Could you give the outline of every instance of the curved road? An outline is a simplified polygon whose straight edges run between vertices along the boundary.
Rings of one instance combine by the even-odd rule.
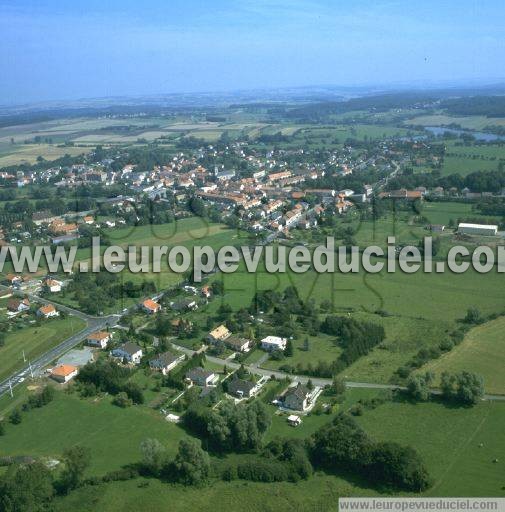
[[[68,315],[78,317],[86,322],[86,328],[68,338],[39,357],[23,368],[17,371],[8,378],[0,382],[0,396],[6,393],[10,392],[10,387],[14,388],[33,372],[33,374],[39,373],[42,368],[48,365],[84,340],[88,335],[95,331],[116,325],[121,315],[112,315],[101,317],[97,317],[86,314],[80,311],[36,295],[32,293],[26,293],[22,290],[13,290],[7,286],[0,285],[0,290],[7,290],[12,291],[13,295],[22,296],[27,296],[32,302],[36,302],[42,304],[53,304],[59,311],[63,311]]]
[[[273,375],[279,379],[287,378],[305,383],[310,379],[315,386],[324,386],[332,384],[332,379],[312,377],[301,375],[290,374],[276,370],[271,370],[258,367],[253,364],[243,366],[252,373],[262,376],[269,376]],[[344,381],[347,388],[359,388],[385,390],[406,390],[404,386],[389,384],[382,384],[366,382],[348,381]],[[229,360],[225,360],[212,356],[206,355],[207,360],[215,364],[235,369],[239,368],[242,364]],[[499,395],[485,394],[483,400],[501,401],[505,401],[505,395]],[[190,356],[192,356],[196,351],[187,348],[173,343],[172,344],[174,348]],[[440,390],[432,388],[431,393],[436,395],[440,394]]]

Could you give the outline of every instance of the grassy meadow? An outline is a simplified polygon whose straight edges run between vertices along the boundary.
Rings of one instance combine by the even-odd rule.
[[[505,403],[497,402],[483,402],[472,408],[444,406],[438,403],[425,403],[415,404],[391,402],[365,413],[359,420],[364,429],[379,440],[394,440],[400,443],[415,446],[424,460],[434,480],[434,486],[425,493],[429,496],[505,496],[502,464],[505,459],[505,444],[502,432],[505,419]],[[496,458],[499,462],[493,463]]]
[[[23,360],[23,350],[27,360],[33,360],[67,338],[83,329],[85,325],[83,321],[74,317],[68,317],[64,319],[58,318],[46,320],[39,325],[27,325],[18,329],[15,327],[7,334],[4,347],[0,347],[0,381],[7,377],[15,371],[27,364]]]
[[[503,370],[505,363],[505,317],[500,317],[475,327],[470,330],[461,344],[448,353],[424,366],[422,370],[429,370],[435,373],[437,380],[443,371],[453,372],[470,371],[481,375],[484,380],[486,392],[492,394],[505,394],[505,374]]]
[[[436,402],[416,404],[393,400],[366,412],[356,420],[375,440],[392,441],[417,447],[433,479],[433,486],[423,494],[431,496],[504,496],[501,462],[505,457],[505,445],[500,434],[505,416],[505,403],[484,402],[471,409],[445,406]],[[181,428],[165,421],[162,416],[144,406],[121,409],[111,405],[108,397],[96,400],[80,399],[73,395],[58,393],[55,400],[46,407],[23,414],[23,423],[16,426],[8,425],[6,435],[0,439],[1,454],[19,454],[58,458],[64,447],[77,444],[89,447],[92,454],[92,463],[88,475],[99,475],[140,459],[139,444],[144,437],[154,437],[164,444],[173,456],[178,440],[188,436]],[[343,475],[335,476],[318,472],[308,480],[295,483],[279,483],[265,484],[241,481],[224,482],[216,481],[204,488],[188,488],[143,478],[125,482],[114,482],[81,488],[64,497],[57,498],[53,504],[55,511],[72,509],[78,512],[85,512],[99,509],[108,512],[118,511],[155,510],[170,502],[170,510],[181,511],[215,503],[231,511],[288,511],[337,510],[337,497],[342,496],[377,496],[381,492],[371,488],[363,481]],[[305,438],[332,418],[324,415],[306,417],[302,426],[296,429],[288,426],[284,416],[274,415],[265,441],[277,436]],[[363,390],[349,390],[341,407],[344,411],[359,398],[370,398],[378,392]],[[242,456],[233,454],[212,461],[218,466],[228,458],[233,459]]]

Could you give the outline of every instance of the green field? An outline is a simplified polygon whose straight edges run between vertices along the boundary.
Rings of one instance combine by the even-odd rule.
[[[462,343],[440,358],[426,365],[423,369],[433,371],[438,378],[441,372],[446,371],[453,373],[465,370],[480,374],[484,379],[486,393],[495,394],[505,394],[505,374],[504,370],[505,362],[505,317],[500,317],[472,329],[466,336]]]
[[[190,217],[166,224],[125,227],[108,229],[106,233],[110,240],[110,245],[118,245],[126,249],[129,246],[166,246],[170,248],[177,245],[181,245],[191,249],[197,245],[209,245],[216,250],[225,245],[239,243],[243,234],[236,230],[231,230],[222,224],[210,223],[204,219],[197,217]],[[121,279],[137,283],[147,280],[154,281],[158,290],[164,289],[180,282],[181,278],[180,274],[173,273],[168,267],[166,255],[162,257],[161,272],[133,273],[128,268],[119,274]],[[73,307],[77,305],[70,294],[59,293],[51,295],[54,300]],[[76,263],[85,261],[91,264],[91,248],[82,248],[77,250],[76,257]],[[4,267],[2,274],[7,274],[13,270],[8,262]],[[103,245],[101,249],[103,254],[107,246]],[[122,307],[131,305],[131,300]],[[39,274],[43,273],[45,269],[41,268]]]
[[[261,269],[254,275],[243,271],[215,277],[224,283],[224,295],[210,304],[210,312],[214,311],[223,302],[236,308],[249,306],[252,297],[257,290],[274,289],[280,291],[291,285],[296,285],[303,300],[313,299],[318,303],[329,299],[334,313],[356,315],[370,321],[383,324],[386,331],[386,338],[384,342],[344,371],[345,378],[375,382],[389,382],[397,368],[404,364],[422,348],[437,345],[447,333],[458,326],[457,321],[464,317],[469,307],[476,306],[485,314],[501,313],[505,297],[505,290],[494,273],[482,274],[472,271],[461,274],[446,272],[442,274],[424,273],[406,274],[402,272],[373,274],[318,274],[312,271],[302,274],[270,274]],[[306,335],[301,333],[300,340],[295,340],[295,356],[280,363],[269,361],[266,367],[277,367],[281,364],[290,364],[301,361],[314,363],[321,359],[335,358],[339,352],[332,339],[326,336],[319,336],[310,343],[310,350],[306,353],[299,349]],[[387,316],[375,314],[379,310]]]
[[[274,289],[280,291],[291,285],[297,286],[301,296],[306,300],[311,298],[319,302],[326,299],[332,303],[334,311],[352,310],[372,313],[379,309],[385,310],[393,315],[410,318],[440,321],[453,321],[464,317],[469,306],[477,305],[484,314],[496,313],[501,311],[505,294],[504,288],[493,273],[480,274],[471,270],[463,274],[441,273],[423,273],[405,274],[399,270],[394,273],[383,272],[378,274],[350,273],[320,274],[310,271],[299,275],[291,272],[270,274],[260,267],[254,275],[241,270],[231,274],[219,275],[215,279],[223,279],[225,294],[222,300],[230,304],[233,308],[248,306],[256,290]],[[213,304],[219,305],[221,298]]]
[[[47,160],[54,160],[65,155],[76,156],[88,153],[92,148],[80,147],[76,147],[60,146],[41,143],[42,144],[27,144],[11,146],[4,145],[0,147],[1,151],[0,156],[0,168],[5,166],[16,165],[24,163],[32,164],[36,162],[37,158],[40,156]]]
[[[67,338],[83,329],[85,325],[83,321],[74,317],[68,317],[64,319],[53,319],[42,321],[41,325],[27,326],[7,333],[5,346],[0,348],[0,380],[4,379],[18,369],[28,364],[23,361],[23,350],[27,360],[33,360]]]
[[[140,460],[139,444],[146,437],[155,437],[166,446],[170,453],[175,453],[178,440],[185,436],[183,430],[164,420],[161,414],[146,408],[135,407],[121,409],[110,404],[110,397],[87,401],[58,392],[56,399],[51,404],[39,410],[25,413],[23,422],[19,425],[9,427],[8,434],[0,439],[0,453],[5,455],[14,454],[28,454],[47,457],[58,457],[66,447],[77,445],[89,447],[93,455],[90,474],[102,474],[108,471],[119,469],[122,465]]]
[[[413,446],[419,451],[435,481],[434,486],[425,493],[430,496],[505,496],[502,464],[505,459],[505,441],[502,434],[505,417],[505,403],[497,402],[484,402],[472,408],[450,407],[435,403],[410,404],[406,403],[388,403],[372,411],[367,411],[359,420],[364,429],[379,440],[394,440],[400,443]],[[493,459],[498,459],[499,463],[493,463]]]
[[[476,217],[482,218],[482,223],[486,223],[486,217],[472,210],[472,204],[468,203],[446,202],[425,202],[423,205],[422,215],[426,217],[430,224],[444,224],[446,227],[451,219],[456,223],[459,218]]]
[[[501,433],[505,419],[505,403],[484,402],[471,409],[447,407],[438,403],[413,404],[394,401],[366,411],[358,420],[365,430],[376,440],[391,440],[416,447],[425,462],[434,483],[425,496],[504,496],[501,462],[505,457],[505,446]],[[54,402],[42,409],[26,413],[22,425],[8,427],[6,436],[0,439],[1,454],[27,454],[57,457],[66,446],[77,444],[88,446],[92,452],[92,465],[88,474],[100,474],[138,460],[140,456],[138,445],[146,436],[158,438],[173,453],[178,440],[187,435],[180,428],[164,421],[161,416],[142,407],[120,409],[112,406],[107,398],[94,402],[59,393]],[[219,509],[255,511],[266,510],[290,511],[337,510],[337,496],[373,496],[381,493],[359,481],[332,476],[319,472],[308,480],[296,483],[260,484],[240,481],[228,482],[215,481],[209,487],[189,488],[142,479],[81,488],[54,502],[55,510],[93,511],[98,509],[106,512],[119,511],[155,510],[170,502],[170,510],[181,511],[192,510],[197,506],[219,503]],[[286,425],[284,416],[274,416],[267,440],[277,435],[304,438],[331,418],[322,414],[306,418],[302,427],[295,429]],[[374,392],[352,389],[342,407],[346,408],[358,398],[372,396]]]

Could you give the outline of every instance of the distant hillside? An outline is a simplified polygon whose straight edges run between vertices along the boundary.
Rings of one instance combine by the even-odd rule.
[[[445,100],[441,105],[449,114],[458,115],[481,115],[489,117],[505,117],[505,96],[476,96],[472,97],[469,97]]]

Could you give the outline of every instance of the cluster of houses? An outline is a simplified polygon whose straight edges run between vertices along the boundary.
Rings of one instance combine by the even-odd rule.
[[[232,333],[223,323],[209,332],[206,339],[212,346],[220,342],[224,343],[229,348],[235,352],[248,352],[252,348],[253,342],[252,340],[246,338],[235,336]],[[285,350],[287,343],[287,338],[269,335],[264,338],[260,341],[260,347],[267,352],[280,351]]]
[[[387,198],[391,199],[418,200],[422,200],[426,197],[439,198],[447,197],[452,199],[457,198],[468,200],[479,200],[485,198],[491,198],[495,197],[500,198],[505,198],[505,188],[498,193],[488,192],[475,192],[466,187],[461,190],[455,187],[451,187],[446,189],[440,186],[429,189],[423,186],[419,186],[412,190],[402,189],[382,192],[377,195],[382,199]]]
[[[348,151],[333,151],[329,153],[327,162],[306,163],[306,153],[302,150],[277,150],[261,152],[244,142],[235,142],[220,150],[211,145],[174,155],[171,160],[148,171],[138,169],[136,165],[126,164],[120,169],[113,168],[114,159],[105,159],[97,163],[77,164],[66,167],[56,167],[42,171],[31,171],[17,177],[19,184],[26,185],[34,183],[51,181],[58,188],[75,188],[84,184],[99,184],[105,187],[121,183],[132,195],[107,198],[99,201],[113,208],[117,221],[101,221],[102,227],[114,227],[117,222],[125,222],[120,215],[132,210],[140,197],[148,197],[153,200],[166,201],[167,193],[176,198],[177,204],[185,204],[189,196],[198,197],[222,211],[225,216],[234,210],[252,230],[258,231],[262,229],[287,232],[297,226],[307,230],[317,224],[317,214],[307,208],[304,197],[315,196],[321,199],[320,210],[332,203],[338,212],[343,212],[353,205],[349,199],[362,200],[368,196],[368,188],[353,197],[354,193],[342,197],[342,191],[320,190],[310,186],[312,181],[325,177],[329,165],[335,175],[350,175],[355,167],[371,164],[359,158],[355,161]],[[98,225],[94,217],[94,212],[70,212],[64,215],[55,215],[49,210],[34,212],[31,220],[37,226],[45,230],[55,244],[71,241],[79,237],[80,224]],[[248,170],[245,174],[216,165],[212,168],[205,168],[200,162],[210,157],[219,159],[231,155],[238,157],[246,162]],[[299,157],[300,162],[293,166],[288,165],[287,157]],[[2,176],[8,181],[9,176]],[[11,241],[18,241],[15,236]]]
[[[32,311],[32,305],[27,297],[23,298],[12,297],[8,300],[6,310],[7,308],[7,317],[12,318]],[[53,304],[45,304],[40,306],[34,310],[37,317],[44,319],[52,318],[59,316],[59,313]]]
[[[220,325],[211,331],[207,336],[207,340],[209,343],[214,345],[220,342],[222,342],[229,348],[235,352],[248,352],[252,345],[252,341],[248,339],[235,336],[232,335],[231,331],[224,325]]]

